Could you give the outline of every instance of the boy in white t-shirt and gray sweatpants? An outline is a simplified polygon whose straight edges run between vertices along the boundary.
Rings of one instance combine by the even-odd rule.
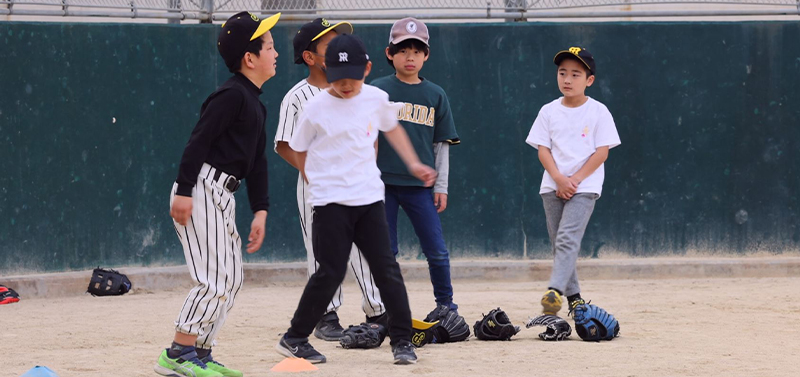
[[[553,270],[548,288],[541,301],[544,314],[556,314],[561,308],[564,295],[568,298],[570,311],[584,302],[580,294],[576,265],[582,239],[597,200],[601,194],[604,177],[604,165],[609,149],[621,144],[611,113],[603,104],[585,95],[585,89],[594,82],[596,69],[593,56],[582,47],[573,47],[555,54],[554,63],[558,66],[557,81],[562,97],[543,106],[532,126],[526,142],[538,150],[539,159],[545,169],[540,189],[547,222],[548,233],[554,252]]]
[[[388,331],[395,364],[416,364],[417,358],[411,341],[411,314],[406,290],[399,266],[390,247],[389,235],[384,203],[384,187],[376,161],[376,145],[378,132],[382,132],[407,166],[410,173],[431,187],[437,175],[432,168],[421,163],[403,128],[399,126],[396,116],[402,104],[391,104],[387,92],[363,83],[372,66],[363,43],[357,36],[342,34],[331,40],[325,54],[326,76],[331,87],[308,101],[288,146],[299,153],[298,167],[308,182],[309,202],[313,207],[312,244],[319,268],[309,279],[287,331],[275,347],[278,352],[286,357],[303,358],[312,363],[321,363],[327,360],[309,344],[308,339],[345,276],[352,243],[356,244],[371,268],[389,317]]]

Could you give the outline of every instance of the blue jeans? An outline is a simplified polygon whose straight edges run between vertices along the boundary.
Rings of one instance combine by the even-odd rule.
[[[439,216],[433,201],[432,188],[408,186],[385,185],[385,203],[387,220],[389,228],[390,245],[395,257],[398,253],[397,222],[399,206],[404,210],[412,224],[428,263],[436,303],[450,306],[452,310],[459,308],[453,301],[453,290],[451,282],[449,257],[449,253],[445,245]]]

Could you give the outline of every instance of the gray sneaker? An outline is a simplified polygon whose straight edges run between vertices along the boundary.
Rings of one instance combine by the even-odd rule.
[[[285,336],[283,336],[275,347],[276,351],[282,355],[291,358],[302,358],[313,364],[326,362],[326,357],[318,352],[309,344],[307,340],[299,342],[293,345],[288,343]]]

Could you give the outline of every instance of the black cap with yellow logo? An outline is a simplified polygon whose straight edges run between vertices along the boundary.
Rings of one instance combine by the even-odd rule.
[[[555,56],[553,60],[556,66],[560,65],[563,60],[567,58],[572,58],[576,59],[584,64],[589,70],[592,75],[596,74],[595,62],[592,54],[588,52],[585,48],[579,47],[572,47],[567,50],[559,51]]]
[[[353,26],[348,22],[341,22],[334,24],[323,18],[318,18],[303,25],[293,39],[294,57],[295,64],[302,64],[303,60],[302,55],[304,51],[308,49],[312,42],[320,38],[332,30],[339,34],[353,34]]]
[[[248,12],[241,12],[232,16],[224,23],[218,37],[218,51],[229,68],[244,56],[247,47],[250,42],[260,37],[268,31],[277,23],[282,13],[277,13],[261,21],[255,14]]]

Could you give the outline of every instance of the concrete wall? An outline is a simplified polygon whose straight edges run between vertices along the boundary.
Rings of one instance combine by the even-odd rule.
[[[747,23],[636,23],[431,25],[432,54],[422,74],[448,91],[463,144],[453,148],[449,208],[442,216],[448,246],[455,257],[547,257],[549,248],[538,188],[542,172],[535,150],[523,142],[540,107],[558,96],[552,55],[558,50],[581,43],[597,56],[598,78],[587,94],[605,103],[614,115],[623,144],[612,151],[606,168],[607,182],[585,238],[583,254],[680,255],[697,251],[735,253],[794,251],[800,241],[797,216],[799,122],[797,74],[800,69],[799,23],[793,22],[755,22]],[[184,259],[168,213],[168,195],[180,156],[206,96],[229,76],[214,48],[218,25],[50,24],[3,22],[0,28],[0,156],[4,169],[0,182],[0,273],[83,269],[96,266],[180,264]],[[288,261],[304,259],[294,192],[297,173],[270,150],[272,204],[265,246],[246,261]],[[279,25],[275,30],[279,74],[265,85],[262,98],[268,110],[267,133],[274,136],[279,104],[285,92],[305,74],[303,67],[291,64],[290,39],[296,31],[295,25]],[[381,56],[389,25],[357,25],[373,57]],[[418,257],[415,235],[406,221],[400,222],[402,257]],[[245,192],[239,193],[239,229],[247,236],[250,219]],[[391,73],[384,59],[376,58],[372,79]]]

